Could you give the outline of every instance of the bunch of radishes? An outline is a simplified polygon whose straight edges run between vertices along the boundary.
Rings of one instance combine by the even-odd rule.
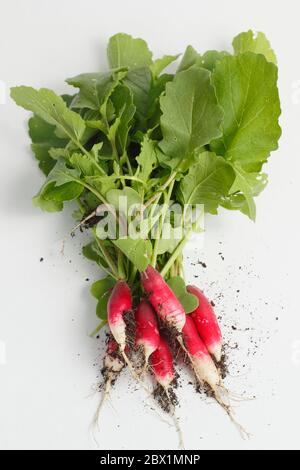
[[[107,350],[104,360],[104,373],[105,381],[113,382],[127,363],[135,379],[141,382],[145,371],[149,369],[152,373],[157,383],[154,394],[165,411],[172,412],[176,403],[176,398],[173,390],[176,385],[176,377],[174,363],[180,352],[192,369],[199,384],[209,390],[211,395],[217,400],[232,419],[232,412],[225,398],[226,393],[218,366],[222,353],[222,335],[212,306],[200,289],[194,286],[188,286],[187,290],[198,298],[199,305],[193,312],[187,315],[179,300],[161,275],[156,269],[149,265],[141,275],[144,296],[134,309],[133,305],[131,291],[126,281],[120,281],[116,283],[111,292],[107,307],[108,323],[111,333],[107,345]],[[132,358],[138,357],[139,352],[143,358],[143,362],[133,367]]]

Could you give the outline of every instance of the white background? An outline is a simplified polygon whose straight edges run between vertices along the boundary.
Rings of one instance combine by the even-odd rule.
[[[206,217],[205,250],[189,250],[186,266],[188,278],[199,275],[197,281],[215,301],[217,310],[224,318],[224,330],[231,344],[238,340],[239,350],[232,353],[234,362],[228,384],[234,390],[257,399],[239,403],[236,415],[252,435],[251,440],[243,441],[220,408],[195,394],[189,384],[179,390],[182,405],[179,411],[187,449],[299,448],[300,319],[299,298],[299,177],[300,93],[296,92],[300,86],[299,25],[300,9],[297,1],[184,1],[171,0],[144,2],[140,1],[60,0],[2,0],[0,15],[0,79],[8,87],[20,84],[49,87],[61,92],[69,90],[62,80],[77,74],[105,68],[105,46],[110,35],[122,31],[145,38],[156,56],[181,52],[189,42],[201,52],[207,49],[229,49],[233,35],[250,28],[265,31],[278,55],[283,133],[279,148],[266,167],[270,177],[269,185],[258,201],[258,215],[256,225],[240,214],[222,211],[218,217]],[[0,262],[1,270],[0,293],[0,449],[88,449],[96,447],[88,429],[99,398],[93,391],[99,380],[101,344],[87,335],[96,325],[94,302],[89,293],[88,285],[99,277],[97,269],[80,256],[81,239],[67,237],[73,223],[70,213],[48,214],[31,207],[31,197],[38,189],[43,179],[30,153],[26,125],[28,113],[12,104],[7,92],[6,103],[0,105],[0,196],[1,224]],[[120,379],[102,415],[100,446],[107,449],[168,449],[177,447],[177,435],[145,405],[143,391],[137,391],[125,373]],[[207,268],[189,265],[199,257],[207,263]],[[60,252],[63,237],[67,238],[64,257]],[[233,332],[231,324],[239,329]]]

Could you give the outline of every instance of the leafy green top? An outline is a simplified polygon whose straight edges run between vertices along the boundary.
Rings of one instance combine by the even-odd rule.
[[[219,207],[239,210],[254,220],[256,215],[255,198],[265,187],[268,177],[261,171],[271,152],[277,148],[281,130],[278,123],[280,107],[277,85],[277,70],[275,54],[263,33],[248,31],[235,37],[233,41],[233,53],[213,50],[201,53],[188,46],[176,71],[173,64],[179,55],[166,55],[155,60],[145,41],[123,33],[117,34],[109,40],[107,51],[109,70],[104,72],[84,73],[66,80],[73,88],[73,95],[59,96],[49,89],[36,89],[26,86],[18,86],[11,89],[11,96],[17,104],[33,113],[29,120],[29,132],[32,142],[32,149],[46,178],[42,187],[34,198],[34,204],[47,211],[61,211],[67,201],[75,200],[79,206],[74,216],[79,220],[90,214],[101,204],[106,208],[108,203],[114,208],[118,229],[117,235],[102,239],[103,227],[92,226],[93,241],[84,248],[84,255],[98,263],[108,274],[108,280],[95,286],[93,292],[99,299],[98,315],[102,320],[107,290],[116,279],[126,278],[133,286],[138,270],[143,271],[149,262],[157,266],[167,278],[172,278],[182,302],[191,307],[195,299],[187,295],[179,277],[182,273],[182,249],[190,233],[198,228],[199,222],[176,217],[166,221],[167,210],[174,204],[203,204],[205,211],[216,214]],[[132,220],[132,214],[120,205],[119,196],[125,196],[130,204],[143,205],[148,209],[138,211],[138,237],[121,233],[122,225]],[[183,229],[181,237],[174,236],[178,228]],[[165,73],[166,67],[173,67],[173,73]],[[165,203],[154,209],[151,203]],[[162,237],[169,230],[169,240]]]

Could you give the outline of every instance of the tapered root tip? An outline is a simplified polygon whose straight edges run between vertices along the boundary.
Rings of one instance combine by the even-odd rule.
[[[216,362],[220,362],[222,357],[222,343],[215,343],[215,344],[209,347],[208,349],[211,355],[215,358]]]

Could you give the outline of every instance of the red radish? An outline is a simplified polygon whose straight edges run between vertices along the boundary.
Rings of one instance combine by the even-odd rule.
[[[108,323],[110,327],[111,332],[114,337],[120,348],[120,352],[124,353],[125,348],[126,344],[126,324],[123,317],[125,313],[132,309],[132,301],[131,292],[129,287],[125,281],[118,281],[113,288],[109,299],[107,308],[108,318]]]
[[[192,317],[196,325],[198,332],[202,339],[208,350],[215,358],[218,363],[221,359],[222,349],[222,336],[220,328],[218,324],[217,318],[210,302],[205,296],[202,291],[198,288],[191,285],[187,287],[188,292],[189,292],[197,297],[199,301],[199,305],[191,314]]]
[[[159,397],[159,392],[157,397],[161,403],[165,411],[171,412],[179,439],[179,444],[180,448],[184,448],[183,436],[175,410],[175,406],[178,402],[175,394],[172,388],[172,384],[175,378],[175,374],[172,353],[168,344],[165,339],[161,337],[158,347],[152,354],[150,357],[150,361],[153,373],[158,383],[164,390],[167,400],[167,407],[164,402],[163,397]],[[156,394],[154,390],[154,397]]]
[[[208,384],[210,387],[214,397],[226,412],[231,420],[238,429],[242,437],[249,435],[247,433],[243,428],[235,419],[229,402],[229,394],[222,384],[218,370],[205,345],[199,335],[193,319],[190,315],[187,315],[186,322],[183,331],[183,342],[180,340],[184,348],[188,355],[197,379],[201,385]]]
[[[150,361],[152,368],[153,372],[158,383],[167,391],[175,377],[173,361],[173,357],[169,346],[165,339],[161,338],[158,347],[152,354],[150,357]]]
[[[150,264],[141,275],[142,284],[148,296],[150,302],[159,316],[167,325],[176,329],[180,334],[185,323],[186,314],[181,304],[173,292],[158,271],[156,271]]]
[[[119,347],[117,343],[114,338],[110,336],[107,343],[107,347],[106,354],[104,358],[104,373],[114,375],[120,373],[123,368],[125,364],[123,359],[119,352]]]
[[[195,324],[191,316],[187,314],[186,322],[183,331],[183,338],[184,344],[189,356],[195,373],[200,382],[207,383],[215,392],[220,384],[220,377],[217,369],[205,345],[198,334]]]
[[[148,362],[148,357],[158,348],[160,341],[160,337],[155,313],[152,307],[146,300],[142,300],[138,306],[135,313],[136,331],[136,345],[142,347],[144,352],[145,360],[145,366]]]
[[[143,383],[134,369],[127,355],[126,348],[126,324],[123,317],[128,311],[132,310],[132,300],[130,288],[125,281],[118,281],[113,288],[109,299],[107,308],[108,318],[108,322],[111,332],[119,347],[120,352],[125,362],[129,369],[132,376],[144,389],[149,396],[151,393]]]

